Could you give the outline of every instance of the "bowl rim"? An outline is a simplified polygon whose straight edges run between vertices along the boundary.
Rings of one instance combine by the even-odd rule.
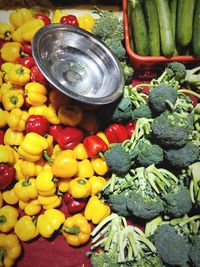
[[[46,79],[51,84],[57,89],[66,95],[79,101],[84,103],[91,104],[99,105],[108,104],[118,99],[121,95],[125,84],[124,81],[124,77],[123,73],[122,68],[118,60],[104,42],[99,39],[93,34],[81,28],[70,25],[58,23],[49,24],[44,26],[36,32],[33,38],[32,43],[32,54],[36,64]],[[96,98],[85,96],[83,96],[72,91],[67,88],[56,80],[54,76],[49,72],[40,55],[39,50],[41,41],[44,36],[52,33],[59,30],[68,31],[81,35],[85,38],[90,38],[91,41],[95,42],[95,44],[100,46],[106,52],[110,58],[115,64],[119,73],[119,78],[118,87],[116,91],[106,96]]]

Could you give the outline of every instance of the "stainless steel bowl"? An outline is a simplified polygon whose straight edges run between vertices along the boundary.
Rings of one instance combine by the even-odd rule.
[[[124,85],[124,78],[119,63],[108,48],[92,34],[79,28],[70,25],[56,24],[51,24],[45,26],[38,31],[35,35],[32,42],[33,52],[33,56],[39,68],[48,81],[55,87],[68,96],[81,102],[100,105],[110,103],[116,100],[121,95]]]

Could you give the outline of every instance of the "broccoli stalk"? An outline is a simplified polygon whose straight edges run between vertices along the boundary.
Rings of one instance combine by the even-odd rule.
[[[192,177],[189,188],[190,188],[190,194],[192,202],[198,206],[200,205],[200,171],[199,173],[200,167],[200,162],[196,162],[189,166],[189,169],[191,173]]]
[[[126,219],[114,213],[106,218],[92,231],[91,235],[93,236],[92,245],[91,250],[95,249],[101,245],[106,253],[113,254],[117,255],[118,261],[120,263],[124,263],[128,262],[137,261],[147,254],[155,253],[156,249],[152,243],[144,234],[139,228],[128,225]]]
[[[199,70],[200,72],[200,66],[196,67],[190,70],[187,69],[186,75],[185,79],[186,83],[193,85],[198,88],[200,87],[200,75]]]

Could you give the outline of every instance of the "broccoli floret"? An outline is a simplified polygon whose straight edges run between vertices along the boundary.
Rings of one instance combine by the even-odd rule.
[[[109,149],[104,153],[104,155],[106,162],[111,170],[116,173],[123,174],[123,173],[127,173],[131,167],[131,160],[129,155],[124,148],[121,143],[118,143],[111,145]]]
[[[124,74],[124,78],[125,84],[130,84],[132,80],[134,72],[134,68],[128,63],[125,61],[120,61],[121,66]]]
[[[132,110],[132,103],[130,98],[122,98],[115,109],[113,113],[112,118],[115,121],[120,121],[129,120],[132,116],[133,111]]]
[[[121,192],[123,193],[115,194],[111,194],[109,197],[108,201],[112,210],[118,214],[122,216],[127,217],[130,215],[129,210],[128,212],[126,201],[127,203],[127,198],[125,194],[125,192]]]
[[[168,63],[164,71],[158,79],[153,79],[152,82],[154,84],[163,84],[169,85],[178,89],[179,87],[180,89],[180,83],[181,83],[185,80],[186,74],[186,68],[182,63],[176,62],[171,62],[169,63]]]
[[[153,164],[156,164],[154,165],[161,163],[163,160],[163,150],[159,145],[155,144],[151,144],[150,141],[144,139],[139,142],[138,147],[139,151],[136,161],[139,166],[147,167]]]
[[[91,262],[93,267],[117,267],[121,266],[117,263],[117,259],[112,255],[110,255],[110,254],[103,251],[99,251],[101,252],[93,253],[91,257]]]
[[[160,258],[156,255],[150,255],[152,256],[147,256],[142,258],[142,259],[137,262],[135,262],[131,265],[129,266],[132,267],[163,267],[165,266]]]
[[[146,195],[139,191],[140,192],[131,191],[131,192],[128,198],[127,199],[127,207],[132,214],[137,217],[147,220],[149,220],[155,217],[163,212],[164,208],[163,201],[157,196],[151,196],[146,194]]]
[[[183,147],[187,142],[188,137],[191,130],[188,126],[188,120],[185,118],[183,118],[176,113],[171,113],[167,111],[166,111],[154,119],[151,125],[152,135],[155,141],[163,147],[176,148]]]
[[[177,89],[174,88],[167,85],[162,85],[161,83],[161,85],[154,87],[150,90],[149,97],[149,103],[150,107],[155,113],[159,114],[165,111],[168,105],[167,101],[174,105],[176,103],[177,97]]]
[[[184,147],[177,149],[171,149],[167,150],[164,152],[164,156],[168,163],[172,166],[178,169],[186,168],[187,167],[191,164],[197,161],[198,161],[199,156],[200,154],[199,147],[198,147],[194,144],[192,142],[188,142]]]
[[[180,217],[190,212],[192,208],[192,202],[190,196],[190,192],[188,188],[184,186],[178,185],[174,186],[172,186],[167,194],[164,198],[165,208],[165,213],[173,217]]]
[[[191,245],[189,253],[190,260],[191,260],[193,265],[195,266],[193,267],[200,267],[200,236],[199,236],[196,235],[191,238]]]
[[[105,43],[110,49],[117,58],[119,60],[121,60],[125,58],[126,51],[123,46],[121,41],[116,38],[109,38],[104,40]]]
[[[121,41],[122,40],[124,39],[124,32],[123,25],[123,21],[120,21],[113,11],[104,10],[100,10],[96,8],[95,12],[100,16],[100,17],[96,19],[94,25],[92,33],[97,36],[104,41],[105,39],[112,38],[116,38]]]
[[[133,120],[137,120],[139,118],[145,118],[149,119],[152,118],[153,115],[151,109],[150,109],[148,104],[141,104],[140,106],[132,111],[132,118]]]
[[[164,263],[174,266],[177,265],[183,265],[187,263],[189,259],[188,256],[189,250],[189,246],[188,241],[186,237],[180,235],[173,226],[165,224],[158,226],[158,227],[153,236],[153,242],[157,250],[158,255]]]

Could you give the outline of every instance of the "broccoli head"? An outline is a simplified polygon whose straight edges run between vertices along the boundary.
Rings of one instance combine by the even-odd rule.
[[[115,143],[117,144],[112,144],[108,150],[104,153],[104,155],[106,162],[111,170],[116,173],[123,174],[123,173],[127,173],[131,167],[131,160],[129,155],[124,148],[121,143]]]
[[[187,142],[186,145],[181,148],[177,149],[172,149],[174,148],[165,151],[164,154],[164,156],[168,163],[172,166],[178,169],[186,168],[187,167],[191,164],[197,161],[198,161],[199,156],[200,154],[199,147],[194,144],[191,142]]]
[[[189,257],[192,262],[193,266],[196,267],[200,267],[200,236],[199,236],[196,235],[191,238],[191,245],[189,253]]]
[[[139,142],[138,147],[139,150],[138,155],[136,159],[136,163],[140,166],[147,167],[153,164],[156,164],[154,165],[161,163],[163,160],[163,150],[160,146],[156,144],[152,144],[147,140],[144,139]]]
[[[165,111],[167,107],[167,101],[173,104],[173,106],[176,102],[177,98],[177,89],[174,88],[167,85],[163,85],[161,84],[151,89],[149,95],[149,103],[150,107],[155,113],[159,114]]]
[[[124,74],[124,78],[125,84],[130,84],[132,80],[134,72],[134,70],[132,66],[130,64],[123,60],[124,61],[120,61],[121,66]]]
[[[183,118],[176,113],[171,113],[167,111],[166,111],[154,119],[151,125],[152,135],[152,136],[157,143],[163,147],[176,148],[183,147],[187,142],[188,137],[191,130],[188,126],[188,119],[184,118]]]
[[[120,121],[129,120],[132,116],[132,103],[130,98],[121,98],[120,102],[119,102],[114,111],[112,117],[113,121]]]
[[[116,38],[119,40],[123,40],[124,38],[124,32],[123,25],[123,21],[120,21],[113,11],[105,10],[100,10],[96,8],[95,12],[99,15],[99,18],[96,19],[94,25],[92,33],[97,36],[104,41],[105,39],[110,38]]]
[[[105,44],[109,47],[112,52],[116,57],[119,60],[123,60],[125,57],[126,51],[123,46],[121,40],[119,40],[116,38],[109,38],[104,40]]]
[[[103,251],[98,252],[94,253],[93,253],[91,257],[91,259],[92,267],[117,267],[121,266],[117,263],[117,258],[116,258],[112,255],[110,255],[110,254]]]
[[[112,210],[118,214],[125,217],[128,217],[130,214],[127,208],[127,203],[126,205],[127,199],[127,195],[126,197],[125,192],[122,192],[118,194],[111,194],[109,197],[108,201]]]
[[[142,258],[142,259],[137,262],[132,263],[134,264],[128,265],[126,266],[129,267],[127,266],[134,267],[163,267],[165,266],[160,258],[156,255],[149,255],[151,256],[146,256]]]
[[[178,185],[174,185],[176,186],[172,186],[169,191],[164,198],[165,208],[165,213],[173,217],[180,217],[190,212],[192,208],[192,202],[190,196],[190,192],[188,188],[184,186]]]
[[[184,236],[180,235],[177,230],[173,226],[166,224],[162,225],[160,225],[156,230],[153,236],[153,240],[152,240],[157,250],[158,255],[164,263],[174,266],[179,265],[183,265],[187,263],[189,259],[188,256],[189,250],[189,246],[188,239]]]
[[[141,193],[139,190],[138,192],[133,190],[129,195],[129,196],[127,199],[127,207],[131,214],[137,217],[142,219],[149,220],[159,215],[164,211],[164,207],[163,202],[158,196],[151,196],[147,194],[143,194],[141,190]]]
[[[177,81],[182,82],[185,80],[186,74],[187,73],[185,65],[181,63],[177,62],[171,62],[167,64],[166,70],[169,72],[171,72],[173,78],[174,77]]]
[[[132,118],[133,120],[137,120],[139,118],[145,118],[149,119],[152,118],[153,115],[151,109],[150,109],[148,104],[141,104],[139,107],[133,110],[132,111]]]

